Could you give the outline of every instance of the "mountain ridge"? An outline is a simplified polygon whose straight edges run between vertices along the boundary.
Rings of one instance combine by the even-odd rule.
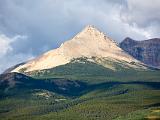
[[[133,56],[135,58],[139,60],[145,64],[146,64],[152,67],[160,68],[160,38],[154,38],[146,40],[139,41],[131,39],[132,38],[128,38],[124,39],[120,44],[120,47],[129,54]]]

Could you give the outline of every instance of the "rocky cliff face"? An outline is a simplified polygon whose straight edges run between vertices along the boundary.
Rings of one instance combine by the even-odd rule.
[[[126,38],[125,40],[120,43],[120,47],[134,57],[144,63],[148,65],[153,66],[159,68],[160,68],[160,38],[156,38],[147,40],[140,41],[136,41],[130,38]]]

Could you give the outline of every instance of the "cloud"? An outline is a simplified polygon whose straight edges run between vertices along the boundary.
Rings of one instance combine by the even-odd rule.
[[[16,46],[15,48],[13,44],[20,40],[22,41],[27,39],[27,36],[17,35],[11,38],[7,36],[4,34],[0,34],[0,44],[1,42],[0,47],[0,56],[2,57],[7,54],[15,51],[16,50]]]
[[[13,47],[12,44],[17,41],[19,40],[23,40],[27,38],[26,36],[18,35],[15,36],[11,38],[3,34],[0,34],[0,73],[4,71],[5,69],[10,67],[18,63],[20,63],[28,60],[33,58],[32,54],[23,54],[21,53],[15,54],[15,52],[14,52],[16,48]]]
[[[122,6],[121,11],[121,20],[126,23],[130,25],[130,26],[134,26],[136,25],[137,27],[145,32],[145,34],[151,34],[149,35],[151,36],[145,35],[149,37],[146,38],[157,37],[159,37],[160,35],[159,33],[160,29],[160,1],[158,0],[140,0],[126,0],[126,4]]]
[[[6,61],[10,62],[12,58],[18,59],[16,63],[24,61],[28,58],[42,54],[42,53],[51,49],[56,48],[63,42],[70,39],[80,31],[87,25],[90,24],[94,25],[103,31],[109,36],[114,39],[118,42],[122,41],[126,37],[131,37],[135,39],[145,39],[153,37],[159,37],[160,35],[159,30],[160,32],[159,13],[160,8],[159,0],[154,0],[155,2],[148,0],[140,0],[142,1],[134,0],[86,0],[68,0],[70,1],[62,0],[0,0],[0,29],[1,33],[8,37],[4,39],[3,47],[0,47],[0,49],[3,49],[3,53],[1,52],[1,56],[9,52],[5,60]],[[12,39],[18,35],[23,36],[23,38],[18,38],[12,42],[7,38]],[[20,56],[21,60],[17,58]]]
[[[0,36],[0,57],[2,57],[6,54],[8,53],[6,52],[12,51],[12,47],[10,45],[11,41],[12,42],[9,38],[2,34]]]
[[[122,14],[125,14],[125,18],[128,22],[132,24],[134,23],[138,24],[138,25],[143,27],[147,27],[155,23],[156,23],[160,24],[160,11],[159,13],[160,7],[160,1],[158,0],[146,0],[148,1],[144,0],[127,0],[127,5]]]

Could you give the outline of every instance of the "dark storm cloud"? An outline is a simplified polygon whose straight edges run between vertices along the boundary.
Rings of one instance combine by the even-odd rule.
[[[152,37],[160,32],[156,32],[160,29],[155,26],[159,25],[159,13],[156,12],[160,7],[157,6],[160,3],[157,3],[156,7],[156,11],[154,9],[154,5],[151,6],[148,2],[146,6],[137,0],[100,0],[0,0],[0,40],[1,46],[0,50],[6,51],[0,56],[1,64],[4,64],[0,68],[4,68],[5,64],[9,62],[13,64],[17,63],[21,61],[25,61],[27,58],[31,58],[40,54],[46,51],[57,47],[63,42],[71,38],[80,31],[87,25],[90,24],[94,25],[106,33],[111,37],[117,41],[122,41],[126,36],[132,37],[135,39],[143,39]],[[144,11],[150,7],[148,11],[150,15],[146,16],[147,13]],[[147,1],[141,0],[145,3]],[[151,25],[147,25],[148,22]],[[11,49],[5,49],[9,47]]]

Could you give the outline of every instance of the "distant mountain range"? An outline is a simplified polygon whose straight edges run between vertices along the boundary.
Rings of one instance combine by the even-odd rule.
[[[121,48],[128,53],[138,60],[139,60],[144,63],[150,66],[157,67],[155,68],[160,68],[160,38],[157,38],[146,40],[137,41],[130,38],[127,38],[121,42],[120,45]]]

